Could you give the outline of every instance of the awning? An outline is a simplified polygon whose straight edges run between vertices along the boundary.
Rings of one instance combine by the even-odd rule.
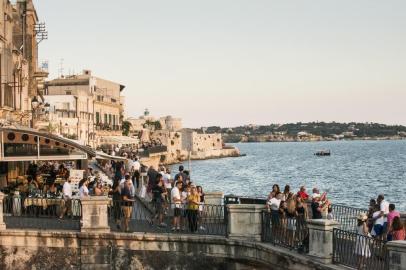
[[[89,147],[82,145],[62,137],[48,133],[37,131],[33,129],[22,127],[0,127],[0,161],[23,161],[46,160],[72,160],[87,159],[95,156],[96,154],[94,150]]]
[[[126,136],[101,136],[100,140],[101,144],[114,144],[131,145],[135,145],[139,143],[139,139]]]
[[[109,155],[101,151],[96,151],[96,157],[95,157],[96,159],[109,160],[126,160],[126,158],[124,157],[119,156],[115,156]]]

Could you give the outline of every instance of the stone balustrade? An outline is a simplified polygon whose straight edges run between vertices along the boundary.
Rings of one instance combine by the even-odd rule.
[[[91,269],[96,264],[104,269],[108,269],[113,261],[118,261],[114,254],[125,249],[141,251],[154,249],[155,252],[162,252],[160,245],[167,246],[168,252],[174,248],[179,251],[195,249],[197,253],[204,253],[211,256],[210,252],[215,250],[215,254],[222,254],[226,257],[240,256],[244,254],[247,259],[267,264],[277,268],[277,263],[282,257],[290,263],[286,269],[311,269],[315,266],[319,269],[342,269],[338,266],[332,264],[333,248],[333,229],[339,226],[337,221],[323,219],[317,220],[308,220],[307,224],[309,231],[309,254],[304,256],[292,251],[281,251],[281,248],[261,242],[262,226],[262,213],[265,209],[265,205],[247,204],[227,204],[227,237],[218,236],[165,234],[159,237],[159,233],[152,238],[145,233],[133,234],[121,234],[111,233],[108,222],[108,207],[111,203],[110,199],[102,196],[97,197],[89,197],[81,199],[82,209],[81,232],[70,232],[69,238],[66,234],[62,237],[69,239],[76,239],[70,244],[76,248],[72,250],[72,257],[76,256],[76,249],[81,251],[82,264],[87,264],[86,269]],[[3,204],[4,194],[0,193],[0,234],[3,240],[0,239],[0,249],[5,250],[7,255],[0,255],[0,267],[1,265],[1,256],[11,256],[13,248],[20,248],[22,253],[29,249],[25,239],[35,239],[40,244],[42,235],[33,234],[23,235],[30,232],[21,230],[15,231],[6,228],[3,218]],[[387,243],[389,270],[406,270],[406,241],[393,241]],[[208,192],[206,196],[206,205],[223,205],[223,194],[219,192]],[[63,245],[56,241],[55,235],[44,232],[44,236],[48,241],[46,245],[50,248],[58,248]],[[22,241],[12,243],[11,239],[18,239]],[[137,259],[142,259],[143,253],[139,253]],[[232,249],[234,253],[223,253]],[[213,248],[222,246],[218,251]],[[143,235],[141,239],[135,235]],[[121,241],[116,240],[120,236]],[[96,245],[102,245],[96,249]],[[199,243],[195,245],[191,243]]]
[[[208,205],[223,205],[224,199],[224,193],[222,192],[206,192],[205,195],[205,204]]]
[[[227,204],[228,222],[228,238],[233,239],[245,240],[252,241],[261,241],[262,221],[262,212],[265,208],[265,205],[245,204]]]
[[[338,221],[323,219],[315,219],[313,220],[308,220],[307,224],[309,231],[309,255],[320,261],[324,263],[330,264],[332,263],[333,249],[333,229],[338,227],[339,225]]]
[[[82,223],[81,230],[82,232],[105,233],[110,232],[110,228],[108,222],[108,206],[110,203],[111,199],[105,196],[89,196],[81,199],[82,211]]]

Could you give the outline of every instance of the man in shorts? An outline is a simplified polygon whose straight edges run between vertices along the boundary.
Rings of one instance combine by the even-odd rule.
[[[179,232],[180,228],[180,218],[182,213],[181,208],[182,210],[182,202],[180,194],[180,188],[181,190],[183,184],[182,181],[177,181],[174,188],[171,191],[171,205],[174,210],[174,214],[172,231],[178,230]]]

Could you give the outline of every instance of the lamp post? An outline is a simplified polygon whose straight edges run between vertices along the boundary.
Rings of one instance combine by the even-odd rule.
[[[39,105],[39,104],[38,100],[36,96],[35,95],[31,101],[32,116],[31,123],[31,127],[34,128],[34,122],[35,124],[34,120],[36,117],[36,111]]]
[[[43,104],[43,103],[38,100],[37,96],[34,96],[32,100],[31,99],[32,117],[32,121],[31,125],[33,129],[34,128],[35,120],[37,120],[38,117],[43,114],[48,115],[49,115],[50,108],[50,104],[48,103]]]

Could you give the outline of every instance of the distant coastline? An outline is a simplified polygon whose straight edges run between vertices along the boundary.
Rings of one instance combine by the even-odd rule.
[[[406,139],[406,126],[400,125],[389,125],[377,123],[360,123],[352,122],[348,123],[326,122],[310,122],[306,123],[299,122],[295,123],[262,125],[256,125],[252,124],[248,125],[229,128],[225,128],[214,126],[194,130],[199,133],[221,133],[225,143],[250,142],[299,142],[322,141],[351,140],[399,140]]]
[[[319,142],[340,141],[386,141],[391,140],[389,141],[400,140],[406,140],[406,137],[394,136],[392,137],[359,137],[353,138],[333,139],[329,138],[313,139],[307,139],[309,140],[303,139],[288,138],[280,139],[274,139],[254,138],[250,137],[242,139],[243,140],[230,140],[226,138],[228,137],[224,137],[224,142],[227,143],[255,143],[276,142]]]

